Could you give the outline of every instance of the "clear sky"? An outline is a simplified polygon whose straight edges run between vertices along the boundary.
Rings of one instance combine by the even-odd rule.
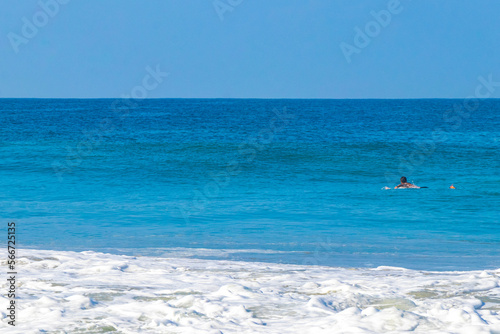
[[[473,94],[480,75],[500,83],[500,0],[467,1],[445,0],[401,0],[398,7],[394,1],[362,0],[146,0],[30,0],[16,1],[0,0],[0,97],[118,97],[123,94],[144,93],[143,79],[148,75],[147,67],[170,73],[157,85],[153,78],[146,78],[147,97],[308,98],[376,98],[463,97]],[[490,97],[500,97],[499,85]],[[378,22],[372,12],[380,13]],[[345,57],[346,48],[351,54]]]

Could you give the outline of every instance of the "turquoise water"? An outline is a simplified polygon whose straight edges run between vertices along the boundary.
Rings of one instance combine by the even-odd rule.
[[[355,267],[386,265],[433,270],[496,268],[500,267],[499,182],[500,100],[481,100],[475,105],[459,100],[317,100],[177,99],[132,101],[107,99],[73,100],[3,99],[0,103],[0,144],[1,184],[0,207],[5,221],[16,220],[18,228],[19,247],[61,250],[96,250],[117,253],[158,255],[188,249],[195,257]],[[386,186],[393,188],[403,175],[415,183],[429,189],[381,190]],[[216,253],[205,249],[227,250]]]

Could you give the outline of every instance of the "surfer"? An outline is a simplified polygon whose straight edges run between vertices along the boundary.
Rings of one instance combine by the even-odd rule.
[[[395,187],[395,189],[402,188],[421,188],[413,184],[407,182],[407,178],[403,176],[403,177],[400,178],[401,183]]]

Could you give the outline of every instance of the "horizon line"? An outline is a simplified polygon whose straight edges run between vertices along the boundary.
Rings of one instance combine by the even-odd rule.
[[[415,97],[393,98],[375,98],[371,97],[361,98],[301,98],[279,97],[159,97],[137,98],[107,97],[0,97],[0,100],[15,99],[43,99],[47,100],[52,99],[82,100],[86,99],[91,100],[104,99],[135,100],[150,100],[183,99],[189,100],[187,99],[222,100],[222,99],[229,100],[231,99],[236,100],[305,100],[412,100],[451,99],[469,99],[471,98],[479,100],[495,100],[500,99],[500,97],[494,98],[490,97],[486,98],[468,97]]]

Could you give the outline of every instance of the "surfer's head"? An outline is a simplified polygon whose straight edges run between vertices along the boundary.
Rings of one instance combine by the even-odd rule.
[[[407,183],[407,178],[403,176],[403,177],[400,178],[401,183]]]

